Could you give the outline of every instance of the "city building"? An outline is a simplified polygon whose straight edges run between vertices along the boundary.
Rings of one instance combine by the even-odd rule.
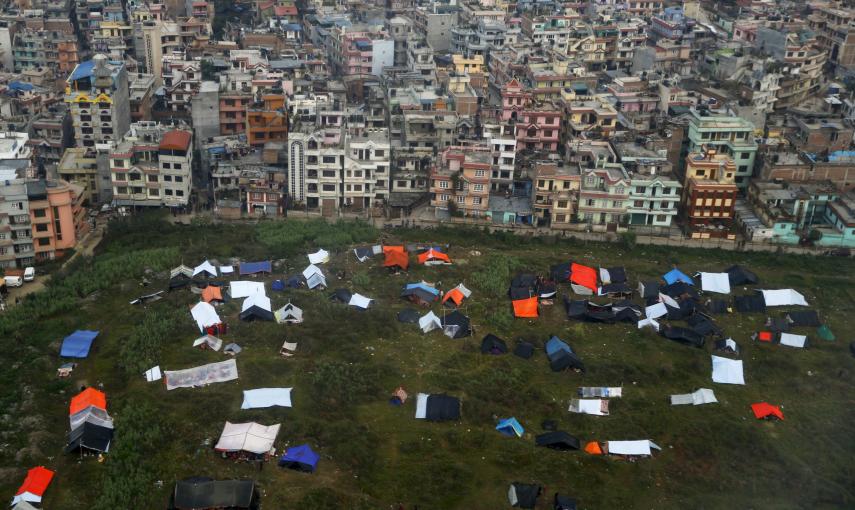
[[[99,54],[91,60],[78,64],[68,78],[65,93],[65,102],[69,103],[74,132],[75,143],[79,146],[90,147],[118,140],[126,133],[130,125],[131,113],[128,78],[124,63],[108,62],[107,57]]]

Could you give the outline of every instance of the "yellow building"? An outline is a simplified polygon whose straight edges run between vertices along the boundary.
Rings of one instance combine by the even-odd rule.
[[[468,74],[483,73],[484,69],[484,59],[483,55],[475,55],[471,58],[467,58],[460,54],[454,54],[452,57],[452,61],[456,74]]]

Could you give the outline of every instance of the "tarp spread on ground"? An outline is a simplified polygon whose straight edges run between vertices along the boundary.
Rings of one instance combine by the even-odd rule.
[[[240,263],[239,268],[239,275],[249,275],[261,273],[272,273],[272,265],[271,261],[259,261],[257,262],[244,262]]]
[[[418,255],[418,263],[425,265],[434,265],[451,264],[451,261],[448,255],[434,248],[431,248],[426,251]]]
[[[181,370],[164,372],[167,390],[172,390],[178,388],[184,388],[201,387],[210,384],[230,381],[238,378],[238,372],[235,359],[231,359],[221,362],[208,364],[197,367]]]
[[[794,327],[819,327],[821,323],[817,312],[813,310],[806,310],[802,311],[791,311],[786,314],[786,318],[790,325]]]
[[[194,277],[198,275],[213,277],[217,277],[217,271],[213,264],[212,264],[207,260],[202,263],[194,268],[192,275]]]
[[[762,313],[766,311],[766,304],[763,295],[759,294],[754,295],[734,296],[734,306],[739,313]]]
[[[234,273],[234,266],[230,265],[222,265],[224,266],[219,266],[219,270],[221,275],[225,275]]]
[[[743,364],[742,360],[734,360],[714,355],[711,356],[712,362],[712,378],[713,382],[725,384],[733,384],[744,385]]]
[[[325,288],[328,286],[324,275],[321,269],[313,264],[307,267],[302,273],[309,289],[313,289],[318,286]]]
[[[308,257],[310,264],[320,264],[325,263],[329,261],[330,256],[329,252],[323,249],[319,249],[318,251],[314,253],[308,254]]]
[[[606,444],[608,453],[616,455],[643,456],[650,456],[652,452],[651,449],[661,450],[662,449],[650,440],[634,440],[632,441],[607,441]]]
[[[766,402],[761,402],[752,404],[751,407],[754,414],[757,419],[776,418],[784,421],[784,415],[780,408],[780,407],[772,405]]]
[[[782,345],[799,348],[803,348],[806,347],[807,341],[807,337],[803,335],[800,335],[788,333],[780,333],[780,344]]]
[[[700,274],[701,278],[702,290],[706,292],[712,292],[726,294],[730,294],[730,282],[728,273],[711,273],[701,272]]]
[[[645,327],[649,327],[653,328],[657,333],[660,329],[660,324],[655,319],[648,318],[638,321],[637,326],[639,330]]]
[[[645,308],[645,316],[649,319],[656,319],[663,316],[667,315],[667,308],[665,303],[659,302]]]
[[[424,334],[433,330],[442,328],[442,324],[438,316],[437,317],[432,310],[419,319],[418,324]]]
[[[736,342],[733,339],[730,338],[726,339],[722,339],[716,340],[715,345],[715,349],[735,354],[738,354],[739,348]]]
[[[144,376],[147,382],[154,382],[160,380],[162,377],[162,373],[159,365],[145,371]]]
[[[173,493],[173,505],[176,510],[181,510],[217,508],[251,508],[255,494],[254,482],[250,480],[231,480],[215,481],[209,478],[197,477],[177,482]]]
[[[283,454],[278,463],[279,466],[306,472],[314,472],[317,466],[320,456],[315,452],[311,448],[308,444],[305,444],[287,448],[286,452]]]
[[[609,408],[608,410],[609,401],[602,399],[572,399],[568,410],[573,413],[586,414],[598,416],[605,416],[609,415]]]
[[[222,340],[214,336],[210,335],[205,335],[196,339],[193,343],[193,347],[200,347],[210,349],[214,351],[219,351],[223,344]]]
[[[455,397],[442,394],[430,394],[419,393],[417,396],[416,410],[415,419],[425,419],[429,421],[448,421],[459,420],[460,416],[460,401]]]
[[[778,290],[762,290],[764,301],[766,306],[790,306],[794,305],[805,306],[809,306],[802,294],[792,289],[780,289]]]
[[[579,387],[578,392],[579,396],[583,398],[622,398],[622,387]]]
[[[60,357],[85,358],[88,356],[91,345],[94,340],[98,335],[100,331],[78,330],[64,338],[61,348]]]
[[[450,299],[455,305],[459,306],[463,301],[471,296],[471,290],[469,290],[462,282],[455,287],[447,292],[443,298],[442,302],[445,303]]]
[[[292,407],[291,394],[292,388],[258,388],[260,389],[243,390],[243,402],[240,409],[266,408],[275,406],[286,407]]]
[[[21,501],[25,501],[33,503],[41,503],[43,494],[50,484],[54,476],[54,472],[42,466],[38,466],[29,470],[26,477],[13,498],[11,504],[14,505]]]
[[[232,452],[244,451],[256,454],[261,454],[269,452],[272,448],[279,431],[281,424],[266,426],[254,422],[240,423],[232,423],[227,421],[219,440],[215,446],[215,451]]]
[[[205,302],[210,303],[213,301],[223,301],[222,291],[220,287],[215,285],[209,285],[202,290],[201,298]]]
[[[291,303],[289,303],[273,313],[278,324],[279,323],[290,323],[297,324],[303,322],[303,310]]]
[[[687,275],[682,272],[679,269],[675,268],[664,275],[663,274],[663,278],[668,285],[672,284],[676,282],[681,282],[685,283],[689,285],[694,285],[694,281]]]
[[[497,431],[505,435],[510,436],[522,437],[524,433],[524,429],[517,419],[514,417],[499,420],[496,429]]]
[[[570,282],[574,292],[578,294],[589,295],[594,295],[597,291],[597,271],[593,268],[572,262],[570,270]]]
[[[714,394],[713,390],[703,388],[689,394],[683,394],[671,395],[671,405],[700,405],[710,403],[716,403],[718,402]]]
[[[245,298],[257,294],[266,295],[264,284],[263,282],[245,281],[232,281],[230,284],[230,289],[229,293],[232,299],[236,299]]]
[[[222,322],[214,307],[208,303],[202,302],[198,302],[191,310],[191,314],[197,325],[203,333],[207,327],[219,324]]]

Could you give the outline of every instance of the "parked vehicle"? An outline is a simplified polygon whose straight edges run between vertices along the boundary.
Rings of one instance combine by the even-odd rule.
[[[4,276],[4,280],[7,287],[11,288],[12,287],[21,287],[24,282],[23,277],[19,276]]]
[[[35,268],[33,267],[27,267],[25,269],[23,278],[25,282],[29,282],[34,281],[35,277]]]

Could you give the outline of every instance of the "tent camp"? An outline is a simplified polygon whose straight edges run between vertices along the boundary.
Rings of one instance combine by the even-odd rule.
[[[718,402],[714,394],[713,390],[703,388],[689,394],[683,394],[671,395],[671,405],[699,405]]]
[[[221,320],[213,306],[211,304],[203,302],[199,302],[191,308],[191,314],[201,332],[205,332],[207,327],[221,324]]]
[[[451,260],[448,255],[440,251],[436,248],[429,248],[429,249],[419,254],[417,258],[419,263],[425,265],[446,265],[451,264]]]
[[[274,315],[276,322],[281,324],[283,323],[298,324],[303,322],[303,310],[291,303],[288,303],[281,308],[275,311]]]
[[[257,294],[266,295],[265,287],[263,282],[245,281],[232,281],[230,284],[229,294],[231,298],[236,299],[249,297]]]
[[[353,293],[350,298],[348,304],[355,307],[363,310],[368,309],[370,305],[373,300],[369,298],[358,293]]]
[[[482,340],[481,347],[481,352],[484,354],[492,354],[497,355],[502,354],[506,354],[508,351],[507,345],[504,340],[491,333],[485,336]]]
[[[513,300],[512,302],[514,317],[519,318],[538,318],[538,298],[536,295],[531,297]]]
[[[69,453],[80,450],[87,450],[97,452],[108,452],[112,440],[114,429],[88,422],[84,422],[83,424],[70,432],[67,436],[67,443],[64,452]]]
[[[307,267],[301,274],[306,281],[308,289],[313,289],[317,287],[326,288],[327,284],[325,277],[321,269],[313,264]]]
[[[712,292],[724,294],[730,294],[730,282],[728,273],[712,273],[700,272],[702,290],[706,292]]]
[[[416,309],[408,308],[401,311],[397,314],[397,318],[398,322],[415,324],[419,322],[420,314]]]
[[[744,385],[743,364],[741,360],[733,360],[726,358],[712,355],[712,378],[713,382],[725,384],[731,384]]]
[[[584,414],[599,416],[609,416],[609,401],[604,399],[571,399],[569,408],[568,410],[573,413]]]
[[[550,368],[554,371],[561,371],[569,368],[571,369],[584,371],[584,366],[581,361],[572,350],[569,345],[564,342],[556,336],[552,336],[545,344],[545,350],[550,363]]]
[[[255,454],[264,454],[270,452],[280,428],[280,424],[265,426],[254,422],[240,423],[233,423],[226,421],[223,431],[214,449],[220,452],[239,452],[243,451]]]
[[[173,371],[164,371],[164,374],[167,390],[172,390],[178,388],[188,388],[205,386],[209,384],[230,381],[238,378],[238,373],[235,359],[231,359],[221,362],[208,364],[188,369]]]
[[[177,482],[171,498],[170,510],[190,510],[227,508],[237,510],[248,510],[256,507],[256,492],[253,480],[226,480],[218,481],[205,477],[194,477]]]
[[[202,290],[201,297],[203,301],[207,303],[218,302],[223,302],[223,297],[221,287],[214,285],[209,285]]]
[[[496,427],[497,431],[504,435],[512,437],[521,437],[524,433],[524,428],[514,416],[506,419],[500,419]]]
[[[10,505],[15,505],[21,501],[33,503],[41,503],[43,494],[50,484],[54,476],[54,472],[42,466],[38,466],[29,470],[26,477],[13,498]]]
[[[807,337],[803,335],[800,335],[788,333],[780,333],[780,344],[791,347],[801,348],[805,348],[807,345]]]
[[[271,302],[269,298],[262,294],[255,294],[248,297],[243,301],[240,315],[240,319],[244,321],[252,321],[256,320],[269,321],[274,321],[274,315],[271,308]]]
[[[213,264],[212,264],[207,260],[202,263],[194,268],[192,275],[194,277],[198,276],[211,277],[217,277],[217,271]]]
[[[308,444],[305,444],[287,448],[285,452],[279,460],[278,465],[286,468],[304,472],[315,472],[320,456],[312,450]]]
[[[319,264],[328,263],[330,256],[329,252],[323,249],[319,249],[318,251],[314,253],[308,254],[308,257],[310,264]]]
[[[470,319],[459,311],[456,310],[442,318],[442,326],[444,334],[449,337],[454,339],[466,337],[471,335],[470,323]]]
[[[297,275],[289,277],[284,280],[284,285],[285,289],[298,289],[303,287],[304,283],[304,279]]]
[[[779,289],[777,290],[761,290],[763,297],[766,306],[790,306],[794,305],[805,306],[809,306],[802,294],[792,289]]]
[[[88,356],[92,343],[99,333],[99,331],[79,330],[64,338],[61,348],[60,357],[77,358],[85,358]]]
[[[418,393],[416,401],[416,408],[415,419],[425,419],[429,421],[455,421],[460,419],[460,402],[458,398],[442,394],[430,394]]]
[[[562,431],[552,431],[536,436],[535,441],[536,446],[544,447],[557,450],[580,450],[580,441],[566,432]]]
[[[214,336],[210,335],[204,335],[193,341],[193,347],[197,347],[203,349],[209,349],[215,351],[219,351],[222,346],[223,342],[222,340]]]
[[[754,273],[740,265],[733,265],[724,271],[728,274],[729,280],[731,285],[742,285],[757,284],[759,281],[758,277]]]
[[[526,484],[515,482],[510,485],[508,493],[508,498],[511,506],[526,509],[534,509],[537,504],[537,499],[540,495],[543,489],[538,485]]]
[[[597,293],[597,272],[594,268],[575,263],[571,263],[570,276],[571,287],[575,293],[583,295],[592,295]]]
[[[423,333],[427,333],[435,329],[439,329],[443,327],[441,321],[438,316],[433,313],[433,311],[429,311],[428,313],[421,317],[418,321],[419,326]]]
[[[679,269],[675,268],[662,276],[666,284],[672,284],[676,282],[681,282],[685,283],[689,285],[694,285],[693,279],[679,270]]]
[[[606,446],[607,452],[614,455],[637,456],[650,456],[652,453],[652,449],[660,450],[662,449],[650,440],[634,440],[632,441],[607,441]]]
[[[243,401],[240,409],[268,408],[276,406],[283,407],[292,407],[291,396],[292,388],[262,388],[243,391]]]
[[[239,275],[251,275],[268,273],[272,273],[272,263],[269,261],[247,262],[241,262],[239,266]]]
[[[406,284],[401,293],[401,297],[409,300],[416,304],[424,306],[428,306],[434,301],[438,299],[440,294],[439,290],[424,282],[418,282],[416,283]]]
[[[471,296],[471,292],[462,282],[455,287],[447,292],[444,296],[442,300],[443,304],[446,304],[449,300],[457,306],[461,305],[463,301]]]
[[[85,389],[71,399],[69,410],[69,416],[73,415],[91,406],[93,406],[99,409],[106,410],[106,395],[102,392],[91,387]]]
[[[734,296],[734,308],[741,313],[765,313],[766,309],[766,303],[763,295],[759,294],[754,295]]]
[[[751,404],[752,411],[757,419],[769,419],[776,418],[780,420],[784,420],[784,416],[779,406],[775,406],[765,402]]]

